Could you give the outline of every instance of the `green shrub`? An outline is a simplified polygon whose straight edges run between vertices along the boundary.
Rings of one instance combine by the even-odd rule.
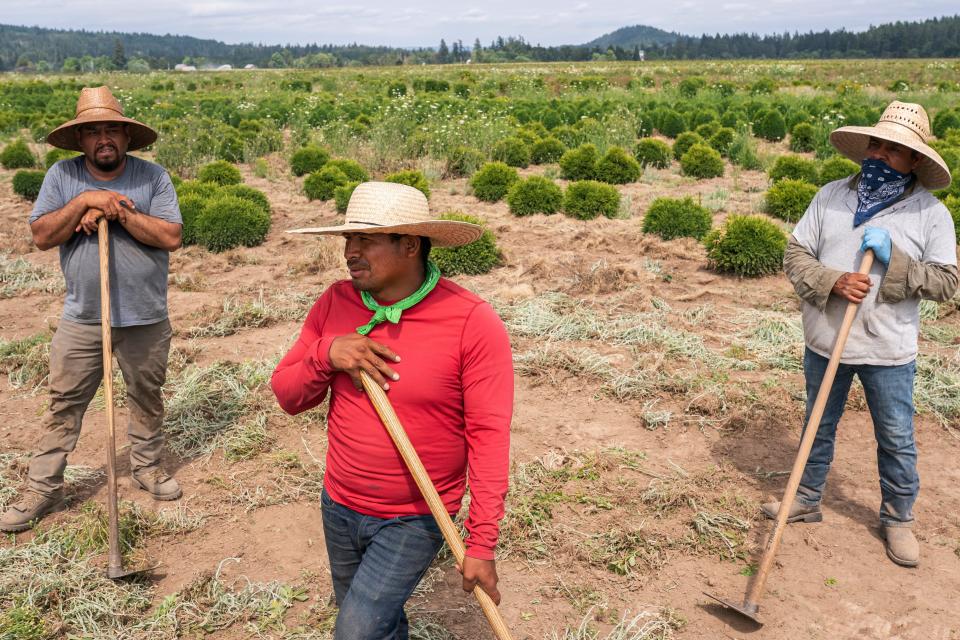
[[[178,198],[182,198],[188,195],[197,195],[205,199],[212,197],[219,192],[220,188],[216,183],[202,182],[195,180],[182,181],[180,185],[175,187]]]
[[[685,132],[678,135],[675,140],[672,151],[674,159],[679,161],[686,152],[695,144],[706,144],[706,141],[698,133],[692,132]]]
[[[798,122],[791,130],[789,145],[790,150],[796,152],[811,152],[815,150],[817,134],[816,128],[812,124],[805,122]]]
[[[35,201],[39,194],[43,181],[45,175],[44,171],[31,170],[21,169],[15,173],[12,182],[12,188],[14,193],[30,201]]]
[[[651,166],[658,169],[669,168],[671,160],[671,149],[669,145],[661,140],[647,137],[639,140],[635,148],[634,154],[635,158],[643,168]]]
[[[960,111],[956,110],[943,109],[937,113],[932,122],[931,126],[933,134],[938,138],[945,138],[949,130],[955,130],[960,131]]]
[[[76,157],[80,154],[74,151],[64,149],[52,148],[44,155],[44,166],[49,170],[56,162]]]
[[[687,130],[687,125],[682,115],[675,111],[667,109],[661,113],[657,124],[657,130],[666,137],[675,138],[681,133]]]
[[[486,273],[499,264],[501,259],[494,235],[485,227],[483,233],[479,239],[469,244],[458,247],[436,247],[431,250],[430,257],[440,269],[442,274],[448,276],[460,274],[474,275]],[[485,226],[481,219],[468,215],[456,212],[441,214],[440,219],[461,221]]]
[[[198,173],[198,179],[202,182],[206,182],[221,185],[237,184],[241,183],[242,179],[239,169],[229,162],[225,160],[218,160],[202,166]]]
[[[572,217],[583,220],[593,219],[600,215],[612,218],[617,215],[620,203],[620,195],[615,186],[591,180],[572,182],[568,187],[564,196],[563,207],[564,213]]]
[[[526,179],[515,182],[510,188],[507,195],[507,201],[512,215],[523,216],[538,213],[553,214],[561,209],[563,202],[563,193],[561,188],[552,181],[542,176],[532,176]]]
[[[686,77],[679,82],[677,86],[679,94],[684,97],[688,98],[692,98],[696,96],[699,90],[706,86],[706,82],[703,78],[695,77]]]
[[[640,178],[642,171],[639,163],[621,147],[611,147],[596,165],[596,177],[599,181],[611,184],[625,184],[634,182]]]
[[[197,241],[211,251],[220,252],[239,246],[253,247],[262,244],[270,228],[271,220],[270,215],[264,212],[256,203],[233,196],[220,196],[210,200],[197,220],[196,229]]]
[[[771,221],[759,216],[746,216],[734,215],[727,218],[722,226],[710,232],[704,240],[710,267],[718,271],[749,277],[756,277],[776,273],[781,269],[787,238],[783,231]]]
[[[694,132],[701,136],[705,140],[707,140],[714,135],[721,125],[718,121],[709,121],[695,127]]]
[[[485,160],[484,154],[478,150],[473,148],[461,145],[453,149],[446,158],[446,174],[452,177],[467,177],[471,175],[482,165]]]
[[[816,163],[812,160],[799,156],[791,155],[778,156],[767,174],[773,183],[785,179],[803,180],[812,184],[817,184],[819,174]]]
[[[746,126],[749,120],[749,117],[746,112],[738,108],[736,109],[728,109],[721,117],[721,124],[726,127],[733,128],[734,130],[738,130]]]
[[[349,182],[334,189],[334,199],[337,212],[341,214],[347,213],[346,212],[349,202],[355,189],[360,183],[358,182]]]
[[[179,198],[179,207],[182,219],[182,244],[186,246],[197,244],[198,240],[197,235],[197,224],[207,203],[207,199],[195,193],[190,193]]]
[[[419,190],[428,198],[430,197],[430,190],[427,178],[420,170],[407,170],[390,174],[385,177],[383,181],[394,183],[402,184],[414,187]]]
[[[17,139],[7,145],[0,154],[0,164],[7,169],[32,168],[37,165],[36,158],[23,139]]]
[[[531,151],[529,146],[522,139],[515,137],[510,137],[498,141],[494,146],[491,153],[492,160],[504,162],[507,166],[524,168],[529,165],[531,157]]]
[[[960,168],[960,148],[950,147],[943,149],[938,149],[937,151],[948,167],[951,171]]]
[[[771,109],[758,114],[753,126],[754,134],[769,141],[780,141],[786,136],[786,123],[780,112],[774,109]]]
[[[666,240],[682,237],[692,237],[700,240],[710,230],[712,223],[712,216],[710,210],[705,207],[696,204],[691,197],[679,199],[661,197],[653,201],[644,218],[642,228],[644,232],[657,234]]]
[[[565,145],[558,139],[552,136],[548,136],[543,138],[533,145],[531,152],[531,163],[538,165],[558,162],[567,149]]]
[[[263,192],[244,184],[237,184],[233,185],[228,185],[222,188],[220,194],[225,195],[232,196],[253,202],[262,208],[267,214],[271,214],[271,206],[268,198]]]
[[[304,190],[305,194],[309,200],[328,200],[333,197],[335,189],[346,184],[351,181],[349,177],[337,167],[328,165],[319,170],[308,175],[304,182]]]
[[[817,184],[821,186],[831,182],[852,176],[860,170],[860,166],[843,156],[835,155],[822,162],[818,174]]]
[[[516,170],[501,162],[493,162],[484,164],[469,181],[475,196],[482,201],[494,202],[498,201],[506,195],[509,189],[519,178]]]
[[[719,127],[713,135],[708,140],[708,144],[724,157],[727,156],[736,136],[736,131],[729,127]]]
[[[744,127],[736,135],[728,150],[727,154],[732,164],[747,170],[757,170],[762,168],[762,164],[757,153],[756,142]]]
[[[579,147],[568,151],[564,153],[559,162],[562,177],[569,180],[593,180],[596,176],[596,167],[598,160],[598,153],[596,147],[592,144],[584,144]]]
[[[370,180],[370,177],[366,170],[357,162],[349,159],[334,159],[328,161],[323,168],[332,167],[338,169],[347,177],[349,181],[365,182]]]
[[[799,220],[811,202],[817,191],[817,187],[809,182],[787,178],[777,182],[766,192],[765,205],[766,211],[774,216],[790,222],[795,222]]]
[[[722,157],[714,148],[704,144],[694,144],[681,158],[681,169],[683,174],[701,179],[719,177],[724,175],[724,165]]]
[[[407,88],[405,82],[397,80],[399,81],[394,81],[389,84],[387,90],[387,97],[400,97],[405,96],[407,92]]]
[[[945,198],[943,202],[948,209],[953,220],[957,245],[960,244],[960,196],[950,195]]]
[[[294,175],[299,177],[319,170],[329,161],[330,157],[329,153],[318,147],[309,145],[299,149],[292,154],[290,161],[291,170]]]

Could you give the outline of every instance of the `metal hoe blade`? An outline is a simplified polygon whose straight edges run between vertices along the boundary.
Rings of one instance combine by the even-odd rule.
[[[117,580],[150,572],[159,567],[159,563],[154,565],[140,568],[126,569],[122,566],[109,566],[106,571],[106,576],[110,579]]]
[[[706,595],[727,608],[733,610],[762,627],[763,623],[757,616],[760,605],[754,604],[744,603],[740,605],[734,604],[707,592],[702,592]]]

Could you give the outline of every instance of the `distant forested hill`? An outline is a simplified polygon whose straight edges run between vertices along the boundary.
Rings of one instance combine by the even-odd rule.
[[[606,49],[611,47],[632,48],[636,46],[643,48],[653,45],[668,45],[677,40],[680,34],[665,31],[657,28],[644,25],[635,25],[618,29],[610,33],[605,34],[583,45],[589,48],[595,48]]]

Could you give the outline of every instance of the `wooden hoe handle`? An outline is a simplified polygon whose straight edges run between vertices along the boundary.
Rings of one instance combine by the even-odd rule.
[[[457,562],[462,566],[464,561],[465,547],[456,528],[396,414],[384,390],[378,386],[368,374],[361,372],[362,383],[375,409],[407,466],[430,509],[443,535]],[[498,640],[512,640],[510,633],[498,610],[497,606],[483,589],[478,586],[472,590]]]

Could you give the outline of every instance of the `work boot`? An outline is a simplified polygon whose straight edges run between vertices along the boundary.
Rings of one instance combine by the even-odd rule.
[[[898,565],[909,567],[916,567],[919,563],[919,544],[910,527],[898,526],[883,526],[882,531],[885,542],[886,552],[889,558]]]
[[[820,506],[810,506],[802,503],[794,499],[786,522],[791,523],[800,522],[813,523],[822,521],[822,514]],[[761,508],[765,516],[770,519],[776,520],[780,506],[780,501],[771,501],[773,502],[764,503]]]
[[[175,500],[181,497],[182,492],[177,481],[163,470],[159,465],[133,471],[132,478],[134,485],[148,492],[155,500],[164,501]]]
[[[0,531],[14,533],[30,529],[34,523],[49,513],[57,512],[64,509],[64,496],[63,489],[58,489],[49,497],[28,488],[22,496],[19,501],[11,505],[8,509],[0,518]]]

